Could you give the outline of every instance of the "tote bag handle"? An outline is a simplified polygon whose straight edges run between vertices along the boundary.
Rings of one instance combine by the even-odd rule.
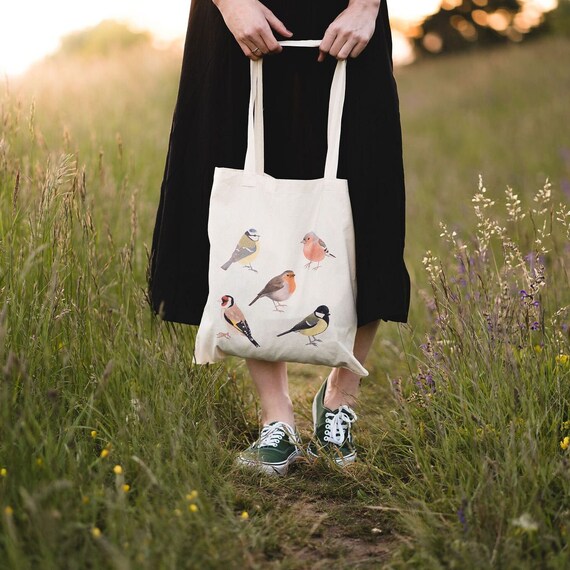
[[[264,134],[263,111],[263,57],[256,61],[250,60],[251,87],[248,120],[248,130],[247,149],[244,170],[249,173],[264,174]],[[330,93],[327,132],[327,151],[324,175],[325,179],[337,179],[340,144],[342,113],[344,105],[346,86],[346,60],[337,60]],[[279,42],[282,46],[301,47],[318,47],[322,40],[284,40]]]

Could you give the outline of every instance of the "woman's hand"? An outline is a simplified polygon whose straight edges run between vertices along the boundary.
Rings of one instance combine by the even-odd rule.
[[[324,61],[327,53],[338,59],[356,58],[366,47],[374,32],[381,0],[350,0],[348,7],[329,25],[320,44],[318,62]]]
[[[273,34],[272,29],[281,35],[289,37],[293,35],[279,19],[267,7],[257,0],[212,0],[220,11],[228,28],[235,38],[246,56],[255,61],[266,54],[281,52],[283,48],[278,42]]]

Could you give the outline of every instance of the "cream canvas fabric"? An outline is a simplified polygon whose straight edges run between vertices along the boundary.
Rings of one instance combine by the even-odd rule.
[[[362,376],[369,375],[353,354],[356,325],[356,285],[353,223],[347,181],[337,178],[341,123],[346,83],[346,59],[337,62],[331,88],[327,133],[328,145],[324,178],[311,180],[277,179],[264,172],[263,109],[263,58],[250,64],[251,78],[247,153],[243,170],[221,167],[215,167],[209,214],[208,233],[210,242],[209,295],[198,330],[195,347],[195,359],[198,364],[213,363],[229,355],[272,361],[287,361],[345,367]],[[319,46],[320,40],[288,41],[280,41],[282,46],[303,47]]]

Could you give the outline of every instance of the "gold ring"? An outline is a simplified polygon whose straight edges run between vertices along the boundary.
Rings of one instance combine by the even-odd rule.
[[[252,49],[252,53],[254,53],[258,51],[260,51],[258,47],[256,47],[253,51]]]

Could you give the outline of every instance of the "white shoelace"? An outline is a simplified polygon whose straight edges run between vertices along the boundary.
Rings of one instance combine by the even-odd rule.
[[[278,422],[271,425],[267,425],[262,428],[258,442],[256,443],[256,447],[277,447],[282,439],[284,437],[289,436],[290,442],[295,443],[295,439],[289,425],[283,422]]]
[[[351,424],[357,420],[357,416],[353,410],[347,405],[341,405],[336,413],[330,412],[326,412],[325,417],[325,424],[326,426],[324,440],[338,445],[342,445],[346,438],[346,433],[349,429]]]

